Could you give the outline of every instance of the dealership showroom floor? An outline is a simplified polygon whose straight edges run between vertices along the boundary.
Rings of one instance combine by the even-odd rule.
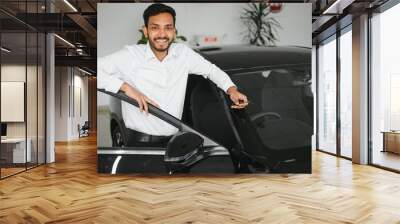
[[[396,0],[321,0],[269,1],[267,9],[274,18],[277,34],[276,45],[308,49],[311,53],[309,72],[304,72],[304,80],[292,80],[295,85],[309,86],[310,123],[312,130],[312,174],[283,173],[272,174],[264,170],[250,173],[211,174],[176,173],[168,174],[119,173],[114,174],[99,172],[99,148],[116,148],[111,122],[100,122],[111,113],[104,105],[113,104],[101,98],[97,86],[97,58],[111,53],[118,48],[141,40],[142,11],[150,4],[137,1],[97,0],[0,0],[0,76],[1,86],[0,203],[0,223],[375,223],[400,223],[400,100],[400,66],[398,59],[400,32],[397,28],[400,21],[400,2]],[[186,45],[211,53],[224,45],[249,44],[241,36],[246,30],[241,13],[248,3],[222,3],[169,3],[177,12],[176,26]],[[309,12],[304,24],[300,18],[301,12]],[[273,69],[262,73],[267,79]],[[111,34],[114,39],[104,38],[104,34]],[[134,12],[131,21],[125,18]],[[275,69],[277,73],[284,74],[281,69]],[[99,42],[111,44],[98,46]]]
[[[92,136],[80,140],[56,144],[56,162],[36,168],[1,181],[0,186],[1,191],[0,219],[2,223],[175,223],[347,223],[397,223],[400,219],[399,211],[400,201],[395,199],[400,197],[399,185],[400,181],[398,174],[373,167],[354,164],[350,161],[314,151],[312,174],[234,175],[171,176],[143,175],[98,175],[96,167],[96,138]]]

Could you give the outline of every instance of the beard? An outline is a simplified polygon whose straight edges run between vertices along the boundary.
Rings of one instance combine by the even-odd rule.
[[[162,52],[168,51],[169,48],[173,41],[173,38],[172,40],[168,38],[155,38],[154,40],[149,38],[149,43],[152,49],[157,51]],[[157,40],[166,40],[166,42],[164,43],[157,43]],[[165,46],[160,46],[160,45],[164,45]]]

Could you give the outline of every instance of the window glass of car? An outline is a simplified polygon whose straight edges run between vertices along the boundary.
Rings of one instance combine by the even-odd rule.
[[[263,69],[259,69],[241,72],[232,75],[232,79],[238,87],[248,98],[250,102],[246,110],[248,116],[265,146],[276,149],[286,148],[301,147],[307,146],[311,144],[312,127],[312,106],[313,98],[311,90],[311,76],[310,65],[304,66],[292,66],[283,68]]]

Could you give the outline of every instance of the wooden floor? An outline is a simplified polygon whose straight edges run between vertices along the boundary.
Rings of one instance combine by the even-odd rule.
[[[90,137],[66,144],[57,144],[56,163],[39,167],[0,181],[0,223],[180,223],[349,223],[400,223],[400,175],[368,166],[352,165],[350,161],[336,158],[319,152],[313,153],[313,175],[265,175],[195,176],[132,176],[126,175],[113,176],[96,174],[96,138]]]
[[[400,154],[398,154],[390,152],[383,152],[376,150],[373,154],[373,163],[379,165],[393,169],[398,170],[400,170]]]
[[[0,169],[1,174],[1,178],[4,178],[27,170],[27,169],[31,169],[37,166],[36,164],[29,164],[28,162],[27,167],[25,167],[25,164],[18,164],[18,167],[12,167],[0,168],[1,170]]]
[[[11,167],[12,168],[0,168],[1,170],[1,176],[2,178],[5,177],[21,172],[26,170],[25,166],[24,168],[20,167],[15,168]]]

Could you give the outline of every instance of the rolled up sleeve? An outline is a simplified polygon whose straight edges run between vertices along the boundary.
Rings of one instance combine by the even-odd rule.
[[[118,70],[115,65],[113,61],[113,58],[106,56],[107,57],[99,58],[98,61],[97,84],[97,88],[101,89],[105,89],[105,90],[110,92],[117,93],[120,89],[121,85],[124,83],[122,75]]]

